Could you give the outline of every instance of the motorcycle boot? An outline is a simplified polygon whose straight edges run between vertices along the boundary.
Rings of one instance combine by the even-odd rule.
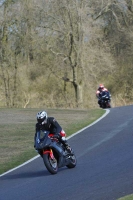
[[[67,144],[65,147],[68,153],[72,153],[72,148]]]
[[[63,137],[62,136],[61,141],[68,153],[72,153],[72,149],[68,143],[65,137]]]

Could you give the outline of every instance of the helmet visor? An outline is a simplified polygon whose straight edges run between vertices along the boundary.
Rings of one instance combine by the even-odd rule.
[[[98,89],[102,90],[104,87],[102,86]]]
[[[41,118],[37,119],[38,123],[41,124],[45,124],[47,121],[46,116],[43,118]]]

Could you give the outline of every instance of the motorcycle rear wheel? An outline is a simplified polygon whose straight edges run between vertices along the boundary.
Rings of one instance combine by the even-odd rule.
[[[48,155],[50,154],[44,154],[43,156],[43,160],[46,167],[48,171],[52,174],[56,174],[58,171],[58,167],[57,160],[55,158],[53,159]]]
[[[69,161],[70,159],[70,163],[67,165],[65,165],[69,168],[74,168],[76,166],[77,162],[76,156],[73,154],[74,155],[70,156]]]

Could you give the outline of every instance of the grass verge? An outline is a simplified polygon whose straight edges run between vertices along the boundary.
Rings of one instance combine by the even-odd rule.
[[[120,200],[133,200],[133,194],[127,196],[117,199]]]

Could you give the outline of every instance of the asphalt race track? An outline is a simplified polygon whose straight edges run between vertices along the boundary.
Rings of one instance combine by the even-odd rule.
[[[98,122],[68,140],[70,144],[73,148],[77,157],[78,162],[76,168],[70,169],[65,167],[60,169],[56,175],[51,175],[46,169],[40,156],[33,161],[15,170],[0,177],[0,200],[72,200],[115,200],[123,196],[133,193],[133,106],[126,106],[124,107],[111,108],[109,114]]]

